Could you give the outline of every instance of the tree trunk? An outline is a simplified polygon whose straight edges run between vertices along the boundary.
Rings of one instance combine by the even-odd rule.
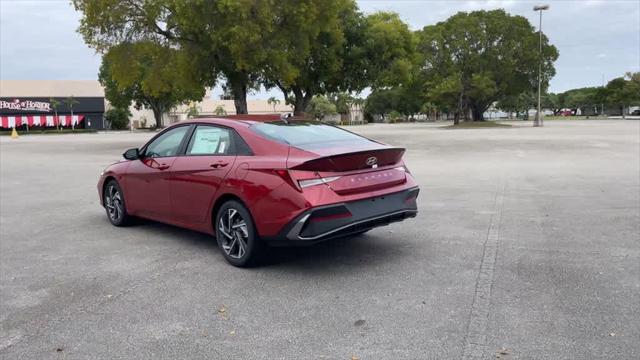
[[[234,105],[236,110],[236,114],[248,114],[247,97],[247,82],[243,79],[231,79],[229,80],[231,87],[232,93],[234,97]]]
[[[484,121],[484,110],[485,110],[483,106],[476,105],[472,105],[471,107],[472,115],[472,120],[475,121]]]
[[[156,105],[152,105],[152,109],[156,123],[156,128],[163,128],[164,126],[162,117],[164,112],[161,106]]]
[[[291,88],[294,95],[293,106],[294,104],[294,116],[304,116],[308,105],[313,96],[311,92],[304,94],[302,88],[295,86]]]
[[[306,109],[306,105],[304,101],[304,98],[296,96],[294,100],[294,116],[300,116],[304,115]]]

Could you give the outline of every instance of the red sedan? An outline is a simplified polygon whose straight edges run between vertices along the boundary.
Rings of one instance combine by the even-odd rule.
[[[359,234],[376,227],[417,216],[418,187],[402,160],[405,149],[387,145],[323,123],[246,115],[232,118],[200,119],[178,123],[165,129],[140,148],[126,150],[123,160],[107,167],[102,173],[97,187],[109,220],[113,225],[124,226],[135,216],[171,224],[214,235],[227,261],[236,266],[247,266],[255,262],[265,244],[309,244],[333,238]]]

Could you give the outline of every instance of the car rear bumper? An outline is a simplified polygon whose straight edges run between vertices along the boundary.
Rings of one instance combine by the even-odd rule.
[[[416,216],[418,211],[416,201],[419,191],[418,186],[398,192],[359,200],[316,207],[307,210],[298,216],[285,227],[278,236],[264,239],[272,244],[277,245],[291,245],[309,244],[362,232],[377,227],[400,221]]]

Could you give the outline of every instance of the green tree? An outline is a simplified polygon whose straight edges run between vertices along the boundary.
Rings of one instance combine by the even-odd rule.
[[[367,16],[365,20],[365,27],[363,31],[363,44],[355,43],[365,50],[364,57],[358,54],[350,55],[358,69],[349,69],[356,72],[357,76],[366,86],[370,86],[374,89],[385,87],[391,87],[409,83],[414,80],[415,72],[419,59],[416,50],[418,39],[415,33],[411,31],[408,25],[402,21],[397,13],[389,12],[378,12]]]
[[[563,105],[568,108],[576,110],[580,110],[581,113],[584,113],[586,108],[592,107],[598,103],[598,93],[600,88],[592,87],[584,87],[586,88],[581,88],[569,90],[563,93],[564,101]]]
[[[366,118],[373,120],[377,116],[384,120],[387,114],[393,111],[393,99],[392,99],[394,95],[393,90],[385,89],[374,90],[367,98],[364,107],[364,114]]]
[[[338,78],[342,73],[344,56],[347,45],[345,37],[345,28],[351,21],[357,21],[360,15],[353,0],[279,0],[274,5],[276,30],[269,35],[268,48],[282,49],[272,63],[265,67],[266,87],[277,87],[284,93],[285,103],[292,105],[297,116],[303,113],[315,95],[337,90]],[[349,80],[345,79],[340,83],[344,83]]]
[[[276,107],[279,103],[280,105],[280,100],[274,97],[270,97],[267,101],[267,103],[273,106],[274,112],[275,114],[276,110]]]
[[[126,108],[132,101],[137,109],[144,107],[152,110],[155,118],[157,127],[163,127],[163,115],[175,106],[192,101],[200,101],[205,93],[205,89],[188,68],[192,60],[187,54],[166,46],[160,46],[153,42],[138,42],[136,43],[125,43],[111,48],[103,57],[103,62],[100,69],[99,80],[105,88],[105,96],[114,107]]]
[[[128,108],[118,108],[114,107],[106,111],[104,116],[105,120],[109,125],[110,129],[117,130],[123,130],[128,128],[129,124],[129,118],[131,114]]]
[[[629,72],[623,77],[616,78],[610,81],[606,86],[606,101],[609,105],[619,107],[624,119],[626,116],[625,111],[626,107],[630,106],[633,102],[640,102],[640,72],[633,73]]]
[[[214,85],[219,76],[223,77],[234,96],[234,101],[237,113],[247,113],[246,95],[249,90],[256,85],[266,60],[273,59],[279,50],[265,46],[265,41],[275,25],[272,11],[276,0],[252,1],[247,0],[227,1],[132,0],[127,1],[111,0],[96,1],[90,0],[73,0],[74,6],[82,15],[79,31],[88,45],[103,53],[114,47],[129,42],[150,42],[166,48],[177,49],[188,54],[190,70],[193,74],[193,78],[203,87]]]
[[[321,120],[327,115],[332,115],[337,114],[336,107],[333,103],[331,103],[327,97],[323,96],[314,96],[312,100],[308,104],[307,112],[312,115],[314,119]]]
[[[418,48],[421,57],[420,61],[427,90],[427,101],[455,110],[456,120],[463,116],[467,120],[471,114],[471,120],[483,120],[483,114],[493,103],[511,95],[524,93],[533,89],[537,83],[538,71],[539,35],[525,17],[508,15],[504,10],[461,12],[438,24],[425,27],[419,34],[420,38]],[[559,57],[556,48],[550,44],[548,39],[543,33],[542,40],[542,81],[546,89],[549,80],[555,73],[553,62]]]
[[[423,84],[417,81],[411,81],[396,88],[394,99],[394,109],[409,119],[413,119],[416,114],[420,113],[425,103]]]
[[[520,118],[520,114],[523,114],[523,119],[529,119],[529,110],[536,106],[537,96],[532,92],[524,92],[519,94],[505,96],[500,99],[497,104],[497,108],[509,113],[516,113],[516,118]]]
[[[543,94],[542,99],[542,106],[543,108],[552,110],[555,116],[559,113],[561,109],[565,107],[565,96],[561,96],[561,94],[547,93],[548,94]]]
[[[365,17],[359,11],[354,0],[285,0],[277,2],[276,9],[277,19],[283,19],[270,39],[270,47],[282,50],[277,61],[267,67],[265,77],[267,86],[276,86],[283,92],[286,102],[294,106],[294,113],[301,114],[314,96],[342,92],[358,92],[369,86],[375,88],[394,85],[400,83],[409,71],[411,60],[407,58],[415,54],[415,39],[412,33],[396,14],[388,13],[378,13]]]
[[[354,104],[355,98],[348,93],[344,92],[337,93],[332,93],[327,95],[328,100],[335,105],[337,113],[342,114],[348,114],[351,108],[351,105]]]
[[[415,40],[412,33],[397,15],[388,13],[375,14],[365,17],[360,13],[354,0],[229,0],[221,1],[143,0],[72,0],[75,7],[82,15],[79,30],[87,44],[103,53],[116,46],[131,42],[150,42],[188,54],[192,76],[203,86],[213,86],[218,78],[225,79],[225,85],[233,95],[237,113],[247,113],[246,93],[262,84],[268,88],[277,87],[283,91],[286,104],[293,104],[295,113],[303,112],[314,95],[343,91],[359,91],[369,86],[378,87],[400,82],[411,61],[404,59],[414,51]]]

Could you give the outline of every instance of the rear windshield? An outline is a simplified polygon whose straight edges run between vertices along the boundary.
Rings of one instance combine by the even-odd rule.
[[[323,144],[329,146],[332,144],[348,142],[351,143],[370,143],[373,141],[336,127],[318,122],[306,121],[293,121],[288,123],[283,121],[275,121],[277,122],[258,123],[251,126],[252,129],[259,134],[270,139],[293,146],[303,148],[315,148],[324,147]]]

